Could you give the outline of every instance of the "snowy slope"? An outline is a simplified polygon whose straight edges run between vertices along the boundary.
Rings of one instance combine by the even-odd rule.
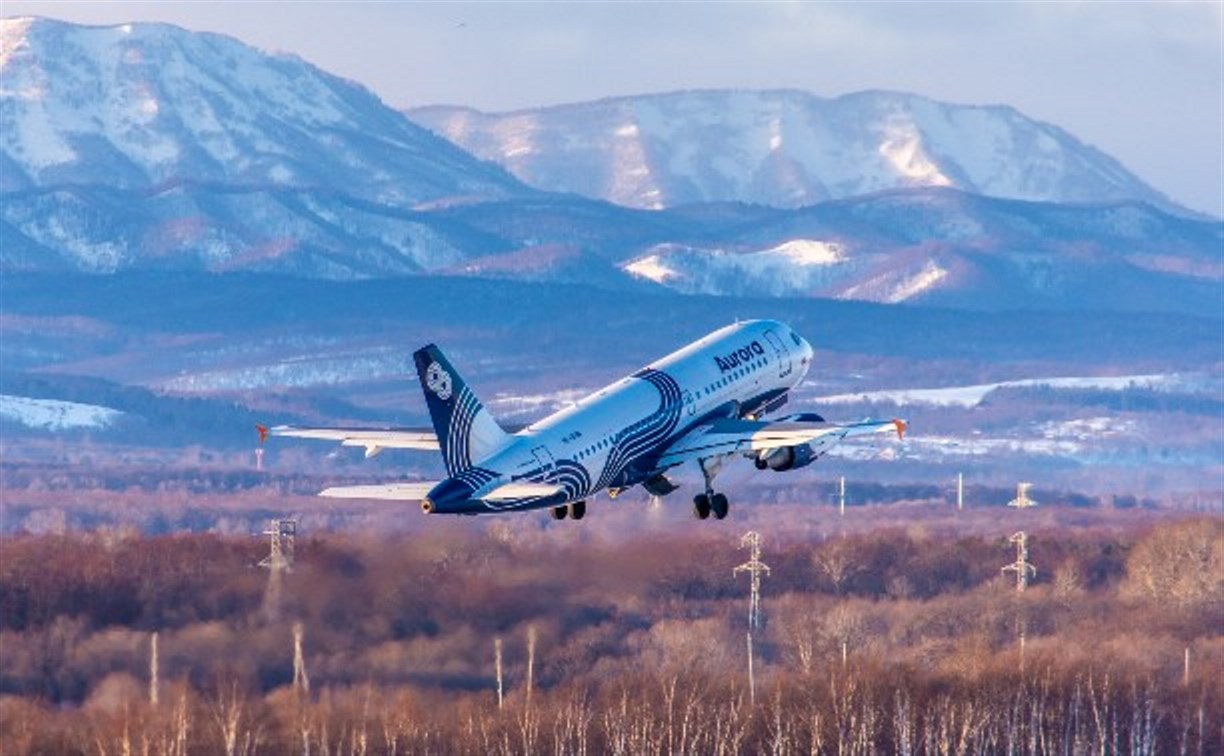
[[[111,408],[88,404],[58,400],[42,399],[0,394],[0,420],[9,420],[27,427],[54,431],[83,428],[105,428],[124,414]]]
[[[819,405],[871,403],[889,403],[901,406],[920,405],[973,407],[979,405],[988,394],[1001,388],[1047,387],[1057,389],[1099,389],[1115,391],[1138,388],[1154,389],[1177,388],[1189,382],[1186,377],[1167,374],[1146,374],[1140,375],[1089,377],[1059,377],[1024,379],[984,384],[927,389],[903,389],[870,391],[858,393],[814,397],[811,401]]]
[[[1114,160],[1052,125],[1035,121],[1007,106],[955,106],[911,94],[871,91],[827,99],[798,91],[688,91],[599,101],[504,113],[484,113],[460,107],[437,106],[408,110],[408,116],[482,158],[498,162],[528,184],[547,190],[573,192],[633,207],[655,209],[697,202],[732,200],[792,207],[895,188],[948,186],[995,197],[1060,202],[1139,200],[1176,212],[1186,213]]]
[[[0,19],[0,191],[82,184],[141,190],[182,182],[337,189],[360,198],[403,205],[451,199],[503,197],[528,192],[504,172],[480,161],[407,121],[359,85],[328,74],[295,57],[265,53],[228,37],[159,24],[87,27],[41,18]]]
[[[1091,206],[1072,206],[985,198],[946,188],[897,190],[786,211],[762,209],[752,219],[739,216],[721,232],[709,216],[701,218],[714,243],[666,242],[647,247],[619,262],[619,269],[638,280],[688,294],[751,296],[814,296],[893,303],[921,303],[976,309],[1120,309],[1217,313],[1224,268],[1219,252],[1224,244],[1224,224],[1180,218],[1138,203]],[[651,214],[666,217],[689,214],[685,208]]]

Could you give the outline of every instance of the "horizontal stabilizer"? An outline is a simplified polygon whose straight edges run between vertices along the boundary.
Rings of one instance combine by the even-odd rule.
[[[411,429],[332,428],[302,428],[290,426],[279,426],[261,430],[261,437],[268,436],[286,437],[338,441],[344,446],[366,447],[368,457],[375,451],[386,448],[399,449],[436,450],[440,448],[436,435],[431,431]]]
[[[564,490],[562,486],[556,484],[538,483],[523,481],[517,481],[501,485],[486,493],[480,495],[480,498],[489,501],[501,501],[525,498],[541,498],[551,496]]]
[[[350,486],[329,487],[320,492],[318,496],[332,498],[392,500],[401,501],[419,501],[425,498],[429,491],[436,486],[438,482],[424,481],[416,482]]]

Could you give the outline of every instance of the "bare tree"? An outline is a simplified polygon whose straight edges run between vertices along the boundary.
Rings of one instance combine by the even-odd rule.
[[[857,562],[852,545],[840,540],[835,542],[827,542],[813,554],[812,560],[814,565],[828,577],[837,595],[841,595],[845,582],[851,577],[863,569]]]

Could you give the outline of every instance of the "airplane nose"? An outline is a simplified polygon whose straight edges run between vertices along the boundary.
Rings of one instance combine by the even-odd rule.
[[[802,361],[806,363],[810,361],[813,356],[814,351],[810,343],[804,338],[800,336],[799,338],[800,344],[800,356]]]

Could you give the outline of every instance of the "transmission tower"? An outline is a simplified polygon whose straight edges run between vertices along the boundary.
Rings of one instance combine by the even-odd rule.
[[[1017,580],[1017,592],[1024,592],[1030,575],[1035,577],[1037,570],[1028,560],[1027,534],[1022,530],[1009,537],[1009,542],[1016,544],[1016,561],[1001,568],[1004,571],[1015,571]]]
[[[755,704],[755,683],[753,663],[753,630],[759,627],[761,622],[760,599],[760,582],[762,573],[769,574],[771,569],[760,561],[760,551],[761,535],[755,531],[751,531],[742,536],[740,548],[750,548],[750,561],[733,568],[733,575],[738,575],[742,570],[751,574],[751,588],[747,642],[748,671],[751,703]]]
[[[845,477],[841,476],[839,480],[839,515],[844,517],[845,513],[846,497]]]
[[[753,530],[742,536],[740,548],[750,548],[750,557],[749,561],[734,568],[733,574],[737,575],[741,572],[749,572],[751,577],[751,592],[749,612],[749,629],[759,628],[761,619],[760,604],[760,588],[761,574],[770,574],[770,568],[760,561],[760,549],[761,535]]]
[[[1010,536],[1009,542],[1016,544],[1016,561],[1003,567],[1002,571],[1014,571],[1016,575],[1017,599],[1026,589],[1030,575],[1035,577],[1037,570],[1028,560],[1027,534],[1022,530]],[[1022,602],[1018,602],[1018,615],[1016,619],[1019,645],[1019,670],[1023,675],[1025,663],[1027,624],[1026,610]]]
[[[270,551],[269,555],[259,562],[259,566],[269,569],[274,572],[282,570],[291,571],[295,554],[296,520],[290,519],[270,520],[268,528],[261,534],[269,537]]]
[[[1008,506],[1022,509],[1038,505],[1037,502],[1028,497],[1028,492],[1032,484],[1028,482],[1021,482],[1017,484],[1017,490],[1015,498],[1008,502]]]
[[[964,488],[963,473],[958,473],[957,486],[957,511],[963,511],[964,495]]]
[[[269,537],[270,550],[269,555],[259,562],[259,566],[269,570],[269,579],[265,594],[265,611],[270,619],[274,619],[279,614],[282,572],[291,571],[295,555],[296,520],[288,519],[270,520],[269,527],[262,534]]]

